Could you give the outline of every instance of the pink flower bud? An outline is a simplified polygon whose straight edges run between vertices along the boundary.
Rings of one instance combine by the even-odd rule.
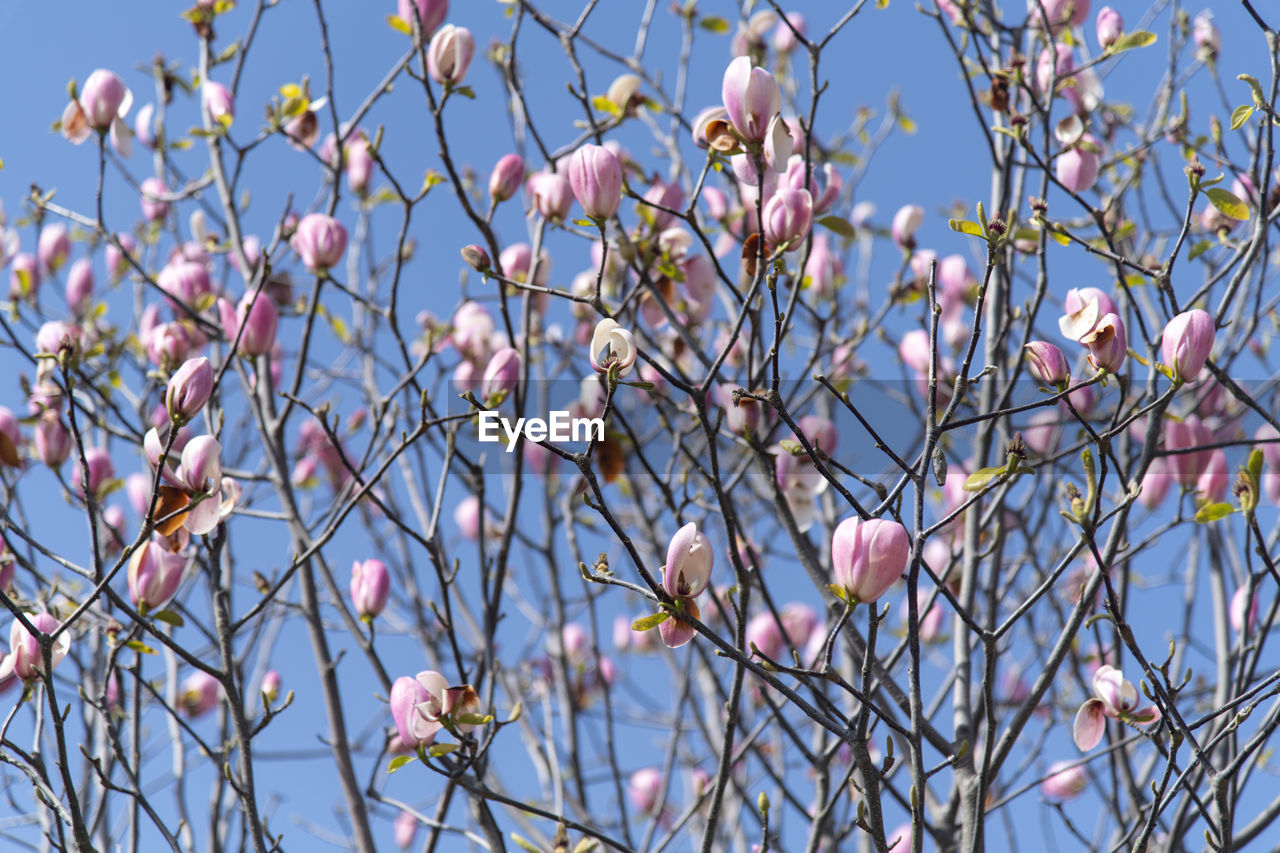
[[[1197,494],[1204,501],[1208,503],[1218,503],[1224,499],[1231,479],[1225,452],[1221,447],[1209,452],[1208,461],[1196,482]]]
[[[753,646],[763,655],[773,661],[779,661],[784,648],[784,640],[781,627],[770,611],[762,611],[750,620],[747,625],[745,637],[748,650]]]
[[[378,616],[386,606],[390,587],[390,581],[388,569],[384,563],[375,559],[369,559],[362,562],[357,561],[353,563],[350,591],[354,608],[357,614],[362,620],[369,622]]]
[[[33,297],[36,293],[41,282],[37,258],[29,253],[24,252],[14,256],[11,263],[9,299],[16,301]]]
[[[513,197],[519,190],[524,179],[525,171],[525,165],[523,159],[517,154],[511,153],[504,156],[498,160],[491,172],[489,182],[489,194],[495,202],[505,201]]]
[[[514,391],[518,384],[520,376],[521,361],[519,352],[513,348],[507,347],[496,352],[489,362],[482,377],[480,398],[488,405],[495,405]]]
[[[845,588],[848,595],[857,603],[875,601],[905,572],[910,555],[909,532],[900,524],[891,520],[873,519],[862,521],[855,516],[841,522],[834,531],[832,543],[832,555],[835,583]]]
[[[654,227],[660,230],[666,229],[673,224],[674,218],[673,214],[666,211],[681,209],[684,201],[683,188],[676,182],[667,183],[659,178],[652,185],[643,196],[644,201],[649,203],[652,207],[641,205],[641,209],[652,215]]]
[[[773,44],[775,51],[780,54],[788,53],[794,49],[799,43],[796,38],[796,32],[803,36],[806,32],[806,19],[800,12],[787,12],[784,20],[780,20],[774,31]]]
[[[88,491],[95,495],[99,495],[103,487],[114,475],[114,467],[109,453],[105,448],[97,447],[89,447],[84,450],[88,471]],[[76,493],[82,493],[82,466],[78,464],[73,467],[72,479],[73,489]]]
[[[620,164],[612,152],[602,146],[587,144],[578,149],[572,156],[569,166],[569,180],[574,195],[588,217],[600,220],[611,218],[617,211],[621,198],[622,176]]]
[[[143,614],[163,608],[176,593],[182,581],[186,562],[181,555],[169,551],[158,541],[154,539],[142,544],[134,553],[130,560],[127,574],[130,599]]]
[[[1197,14],[1193,21],[1192,30],[1192,38],[1198,49],[1198,55],[1209,62],[1216,57],[1220,49],[1220,33],[1213,21],[1214,17],[1212,11],[1206,9]]]
[[[82,314],[84,309],[94,290],[94,281],[92,263],[86,258],[81,258],[72,265],[68,274],[65,294],[68,305],[74,314]]]
[[[1164,364],[1172,370],[1176,383],[1196,380],[1213,347],[1215,336],[1215,325],[1211,316],[1203,310],[1193,309],[1175,316],[1166,326],[1162,336],[1162,359]]]
[[[433,80],[441,84],[458,85],[464,78],[474,55],[475,45],[473,37],[469,29],[448,24],[439,29],[431,39],[427,54],[428,71]]]
[[[453,318],[451,338],[458,351],[466,357],[482,360],[488,357],[489,343],[495,328],[493,318],[486,308],[476,302],[468,301],[459,306]]]
[[[41,229],[38,242],[37,255],[41,269],[47,274],[51,274],[57,271],[65,263],[70,251],[70,241],[66,226],[59,222],[48,225]]]
[[[1098,177],[1100,166],[1100,159],[1096,150],[1097,140],[1089,134],[1084,134],[1081,138],[1080,143],[1059,155],[1055,164],[1055,173],[1059,182],[1070,191],[1076,193],[1088,192],[1094,185]]]
[[[154,103],[149,103],[140,108],[135,118],[134,127],[135,138],[146,148],[153,148],[155,144],[155,130],[154,119],[155,107]]]
[[[370,148],[370,144],[368,140],[361,137],[352,140],[345,148],[345,173],[349,188],[358,196],[366,195],[371,181],[375,164]]]
[[[56,411],[48,410],[41,415],[34,431],[34,442],[38,458],[50,468],[58,468],[67,460],[72,449],[72,436],[63,424],[61,418]]]
[[[245,355],[256,356],[269,354],[275,341],[278,324],[278,311],[273,301],[263,292],[259,291],[255,300],[255,294],[248,292],[234,308],[228,300],[220,298],[217,305],[224,333],[230,343],[239,340],[237,351]]]
[[[722,99],[731,124],[748,143],[760,143],[765,139],[771,120],[779,113],[781,106],[781,96],[779,87],[773,75],[763,68],[753,67],[750,59],[745,56],[740,56],[731,62],[725,72],[722,84]]]
[[[636,810],[644,814],[651,814],[655,809],[662,794],[664,783],[662,775],[659,769],[652,767],[636,770],[630,777],[627,792],[629,801]]]
[[[1123,33],[1124,26],[1122,15],[1108,6],[1104,6],[1099,10],[1096,20],[1096,32],[1097,40],[1101,48],[1105,50],[1115,43]]]
[[[445,714],[444,702],[446,693],[449,689],[448,682],[440,674],[433,671],[422,671],[415,677],[401,677],[394,682],[390,696],[390,706],[394,722],[402,742],[410,748],[430,745],[443,726],[439,719]]]
[[[1090,6],[1090,0],[1028,0],[1029,25],[1033,27],[1042,27],[1046,17],[1054,33],[1067,26],[1080,26],[1087,18]],[[1041,6],[1044,11],[1044,17],[1041,17]]]
[[[57,354],[65,348],[73,352],[79,351],[83,345],[83,331],[78,325],[57,321],[50,321],[42,325],[37,333],[35,344],[38,353]]]
[[[202,87],[202,104],[211,119],[213,124],[227,127],[231,125],[234,119],[234,100],[230,91],[222,84],[212,81],[206,81]]]
[[[340,222],[333,218],[323,214],[313,213],[302,218],[299,222],[290,243],[308,269],[319,271],[326,270],[337,265],[345,253],[347,242],[347,232]]]
[[[29,632],[23,624],[15,619],[11,626],[9,652],[0,662],[0,684],[13,676],[25,682],[34,680],[44,673],[44,662],[37,637]],[[40,633],[51,634],[59,628],[61,623],[49,613],[42,612],[27,618],[31,625]],[[63,632],[51,648],[51,665],[55,668],[67,654],[70,644],[70,632]]]
[[[469,541],[477,541],[481,528],[481,509],[478,497],[469,494],[456,505],[454,512],[454,521],[457,525],[463,538]]]
[[[398,0],[398,18],[410,24],[416,11],[420,24],[422,33],[424,38],[429,38],[442,23],[448,12],[448,0]]]
[[[1046,385],[1056,387],[1068,382],[1070,378],[1070,366],[1062,350],[1055,345],[1044,341],[1032,341],[1025,346],[1029,370],[1036,379]]]
[[[413,845],[420,823],[412,813],[407,811],[401,811],[393,823],[393,833],[396,845],[401,850],[407,850]]]
[[[1147,510],[1153,510],[1163,503],[1173,480],[1165,457],[1156,457],[1152,461],[1142,479],[1140,486],[1141,490],[1138,500]]]
[[[196,719],[216,708],[221,696],[221,686],[215,677],[201,670],[197,670],[184,680],[178,700],[178,707],[189,718]]]
[[[565,220],[569,215],[574,195],[569,179],[559,174],[547,172],[539,172],[530,176],[527,183],[534,207],[539,214],[551,220]]]
[[[1171,419],[1166,421],[1164,433],[1166,451],[1188,450],[1214,442],[1212,432],[1195,415],[1189,415],[1180,422]],[[1212,449],[1185,453],[1170,453],[1167,458],[1174,481],[1183,486],[1194,486],[1207,468],[1212,454]]]
[[[1256,588],[1251,591],[1248,584],[1237,588],[1231,599],[1229,609],[1229,620],[1232,630],[1237,633],[1244,633],[1247,624],[1248,633],[1252,634],[1256,629],[1259,610],[1259,596]]]
[[[151,177],[143,181],[140,186],[140,204],[143,215],[148,221],[155,222],[162,220],[167,216],[169,209],[169,203],[163,199],[170,193],[163,180],[157,177]]]
[[[763,208],[763,219],[765,235],[770,244],[777,246],[787,246],[789,252],[801,248],[804,238],[812,227],[813,208],[811,194],[806,190],[779,189]]]
[[[128,91],[121,79],[113,72],[103,69],[97,69],[88,77],[80,94],[79,101],[89,125],[98,131],[107,131],[117,117],[128,96]]]
[[[108,273],[113,281],[118,281],[128,269],[128,262],[126,256],[131,256],[136,249],[136,242],[132,236],[127,234],[117,234],[116,239],[119,243],[118,247],[115,242],[108,243],[105,252],[105,261]]]
[[[1041,791],[1047,799],[1060,802],[1072,799],[1084,791],[1088,784],[1087,776],[1083,767],[1069,762],[1057,762],[1049,767],[1049,775],[1041,784]]]
[[[692,598],[701,594],[708,584],[714,561],[714,552],[706,535],[698,531],[696,525],[690,522],[678,530],[669,543],[666,564],[663,571],[663,585],[669,595],[678,598]]]
[[[1079,340],[1089,348],[1089,361],[1097,369],[1117,373],[1122,365],[1126,356],[1127,341],[1124,324],[1118,315],[1110,313],[1102,317],[1093,331]]]
[[[263,677],[260,686],[260,691],[265,697],[267,704],[275,702],[279,695],[282,681],[281,676],[277,670],[268,670]]]
[[[202,357],[186,361],[172,376],[166,389],[165,404],[171,420],[185,422],[195,417],[208,401],[213,389],[214,373],[208,358]]]
[[[893,218],[891,226],[891,235],[893,240],[897,245],[905,250],[913,249],[915,245],[914,234],[923,222],[924,210],[920,205],[905,205],[896,212]]]

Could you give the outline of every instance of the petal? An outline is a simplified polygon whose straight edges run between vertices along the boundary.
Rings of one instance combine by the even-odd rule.
[[[110,139],[117,152],[124,158],[131,158],[133,149],[132,145],[133,133],[121,118],[117,117],[112,123],[110,131]]]
[[[1105,731],[1105,722],[1106,718],[1102,701],[1097,699],[1090,699],[1083,704],[1078,711],[1073,725],[1073,737],[1078,748],[1083,751],[1088,751],[1099,743]]]
[[[188,513],[184,519],[183,525],[192,535],[202,535],[210,532],[218,525],[220,518],[220,493],[215,493],[199,501]]]
[[[1059,328],[1064,337],[1075,341],[1079,341],[1094,330],[1101,316],[1101,309],[1097,299],[1091,299],[1077,311],[1059,318]]]
[[[670,617],[659,625],[659,634],[664,644],[670,648],[678,648],[688,643],[697,633],[693,626],[678,615],[673,613]],[[695,618],[700,618],[700,612],[695,602],[691,599],[682,599],[686,610]]]

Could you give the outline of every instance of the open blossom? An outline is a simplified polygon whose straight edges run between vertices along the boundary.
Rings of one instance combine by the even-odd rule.
[[[722,99],[731,124],[741,137],[751,143],[759,143],[764,141],[771,122],[781,109],[781,93],[776,79],[767,70],[753,66],[749,57],[740,56],[731,62],[726,70],[722,84]]]
[[[905,572],[910,555],[909,534],[901,524],[892,520],[876,519],[862,520],[854,516],[843,521],[837,526],[832,539],[832,557],[835,583],[843,588],[855,603],[876,601]]]
[[[383,562],[375,559],[353,562],[350,590],[353,605],[357,614],[362,620],[369,622],[378,616],[386,606],[390,588],[389,571]]]
[[[1096,369],[1117,373],[1126,358],[1127,344],[1124,322],[1115,313],[1109,313],[1102,317],[1092,331],[1079,340],[1089,348],[1088,360]]]
[[[613,318],[605,318],[598,323],[592,336],[590,362],[594,370],[600,373],[607,373],[611,369],[616,367],[619,376],[627,375],[636,361],[637,349],[633,334],[629,330],[622,328]]]
[[[8,653],[0,662],[0,683],[13,676],[24,681],[31,681],[44,673],[44,661],[37,637],[31,634],[21,622],[15,619],[11,626]],[[27,619],[37,631],[50,635],[60,627],[59,621],[49,613],[43,612]],[[51,651],[51,667],[56,667],[66,655],[70,646],[70,633],[63,631],[53,645]]]
[[[1136,687],[1124,678],[1120,670],[1110,665],[1101,665],[1093,675],[1094,697],[1087,700],[1078,710],[1073,727],[1073,737],[1078,747],[1083,751],[1090,750],[1099,743],[1105,731],[1106,718],[1110,718],[1132,725],[1144,725],[1159,720],[1161,716],[1159,709],[1153,706],[1138,710],[1139,695]]]
[[[672,538],[669,544],[663,584],[668,593],[674,597],[696,597],[705,589],[709,581],[714,559],[714,552],[706,535],[698,531],[695,523],[691,522],[682,527]]]
[[[173,448],[163,467],[163,477],[166,482],[165,503],[156,513],[159,518],[187,508],[162,528],[162,532],[170,533],[182,526],[193,535],[207,534],[230,515],[239,499],[240,487],[232,479],[223,477],[220,458],[221,444],[211,436],[204,435],[189,439],[182,445],[185,430],[179,432]],[[153,465],[158,466],[164,449],[164,442],[158,430],[153,428],[144,436],[144,449]],[[176,469],[168,462],[181,447],[181,452]]]
[[[817,498],[829,487],[829,482],[804,454],[797,457],[778,444],[768,449],[775,459],[775,481],[794,518],[798,530],[803,533],[813,526],[818,516]]]
[[[430,670],[420,672],[414,677],[403,676],[394,682],[390,696],[390,705],[394,723],[402,742],[411,748],[428,747],[453,715],[460,713],[478,713],[480,709],[478,696],[470,684],[452,688],[441,674]],[[470,723],[456,723],[456,730],[464,734],[473,731],[477,725]]]
[[[77,99],[71,100],[64,111],[61,120],[61,131],[63,136],[77,146],[87,140],[93,130],[103,133],[110,131],[113,140],[123,156],[129,156],[131,133],[123,121],[131,106],[132,95],[119,77],[108,69],[97,69],[89,75]]]

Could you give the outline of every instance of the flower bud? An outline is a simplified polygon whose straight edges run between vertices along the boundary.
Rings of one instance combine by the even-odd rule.
[[[490,406],[496,405],[508,396],[517,387],[520,376],[521,361],[519,352],[513,348],[507,347],[497,351],[490,360],[483,375],[481,383],[481,400]]]
[[[569,166],[569,180],[574,195],[588,217],[599,220],[608,219],[616,213],[621,199],[622,174],[620,164],[612,152],[602,146],[587,144],[578,149],[572,156]]]
[[[1192,37],[1197,49],[1198,56],[1207,62],[1214,60],[1220,49],[1220,33],[1213,21],[1214,16],[1212,11],[1206,9],[1197,14],[1193,21],[1192,30]]]
[[[208,81],[203,84],[201,92],[203,107],[208,114],[213,124],[228,127],[232,124],[234,117],[234,100],[230,91],[222,84],[212,81]]]
[[[186,562],[181,555],[169,551],[157,540],[153,539],[142,544],[134,553],[130,560],[127,574],[130,599],[143,614],[163,608],[177,592],[183,578]]]
[[[290,243],[308,269],[319,271],[326,270],[337,265],[345,253],[347,242],[347,233],[342,224],[335,219],[324,214],[312,213],[302,218],[299,222]]]
[[[88,471],[88,491],[96,496],[100,494],[103,487],[114,475],[114,467],[109,453],[105,448],[97,447],[89,447],[84,450]],[[73,492],[82,493],[82,465],[75,465],[73,471],[72,478]]]
[[[1200,373],[1213,347],[1215,336],[1215,325],[1211,315],[1201,309],[1193,309],[1175,316],[1166,326],[1162,336],[1162,361],[1172,371],[1175,383],[1195,380]]]
[[[16,253],[11,262],[9,295],[11,300],[15,301],[34,297],[39,287],[41,280],[37,258],[29,253]]]
[[[189,718],[196,719],[217,707],[221,694],[221,686],[215,677],[199,669],[184,680],[178,700],[179,709]]]
[[[1198,448],[1213,442],[1212,432],[1193,414],[1179,422],[1171,419],[1166,422],[1164,432],[1166,451],[1180,451]],[[1200,450],[1193,452],[1176,452],[1168,454],[1167,459],[1174,481],[1183,486],[1194,486],[1208,466],[1213,450]]]
[[[1123,33],[1123,19],[1120,13],[1108,6],[1104,6],[1100,9],[1096,19],[1096,32],[1097,40],[1101,48],[1105,50],[1115,43]]]
[[[1206,503],[1217,503],[1222,501],[1226,496],[1230,480],[1227,458],[1224,450],[1219,447],[1209,452],[1208,459],[1196,483],[1198,497]]]
[[[630,777],[627,792],[629,801],[638,812],[645,814],[651,814],[656,807],[661,796],[664,783],[660,769],[649,767],[635,771]]]
[[[843,587],[854,603],[875,601],[905,572],[910,555],[909,535],[902,525],[894,521],[878,519],[861,520],[855,516],[841,522],[834,531],[832,543],[832,555],[835,583]]]
[[[920,205],[905,205],[896,212],[893,218],[891,226],[891,235],[894,242],[901,248],[908,250],[915,248],[914,234],[923,222],[924,210]]]
[[[489,194],[495,202],[505,201],[513,197],[519,190],[524,179],[525,167],[523,159],[517,154],[511,153],[500,158],[492,169],[489,180]]]
[[[187,361],[172,375],[166,390],[165,405],[171,419],[183,423],[195,417],[208,401],[213,389],[214,373],[208,358],[201,357]]]
[[[93,294],[94,282],[92,263],[86,258],[81,258],[73,264],[68,274],[65,294],[68,305],[74,314],[82,314],[87,303]]]
[[[410,25],[415,12],[419,20],[423,37],[430,38],[443,21],[448,12],[448,0],[398,0],[398,17]]]
[[[103,131],[108,130],[118,115],[128,96],[128,90],[121,79],[111,71],[103,69],[97,69],[88,77],[80,94],[79,101],[89,125],[96,130]]]
[[[427,54],[428,73],[439,84],[457,85],[463,81],[474,54],[475,46],[473,37],[469,29],[448,24],[439,29],[431,39]]]
[[[1151,462],[1141,481],[1139,498],[1139,502],[1149,510],[1153,510],[1163,503],[1172,481],[1168,465],[1164,457],[1156,457]]]
[[[1037,380],[1049,386],[1058,387],[1068,382],[1070,378],[1070,366],[1065,355],[1059,347],[1044,341],[1032,341],[1025,346],[1029,371]]]
[[[280,692],[282,679],[278,671],[274,670],[268,670],[263,677],[260,686],[260,691],[265,697],[267,704],[274,703],[278,697]]]
[[[454,522],[458,527],[463,538],[469,541],[477,541],[481,528],[481,510],[479,498],[473,495],[468,495],[457,504],[454,511]]]
[[[57,271],[65,263],[70,251],[70,241],[66,226],[59,222],[48,225],[41,229],[38,242],[37,257],[44,273],[51,274]]]
[[[784,20],[780,20],[774,30],[773,39],[773,47],[778,54],[789,53],[799,44],[795,35],[805,36],[806,30],[806,19],[801,13],[792,11],[785,14]]]
[[[1059,182],[1070,191],[1076,193],[1088,192],[1094,185],[1098,177],[1100,166],[1099,154],[1085,145],[1078,144],[1059,155],[1055,163],[1055,173]],[[1079,141],[1097,147],[1097,141],[1089,134],[1084,134]]]
[[[560,174],[548,172],[539,172],[529,176],[527,184],[535,210],[547,219],[556,220],[565,220],[568,216],[575,196],[569,179]]]
[[[1083,767],[1069,762],[1057,762],[1049,768],[1050,775],[1041,783],[1041,790],[1045,797],[1050,800],[1060,802],[1072,799],[1084,791],[1087,786],[1087,776]]]
[[[787,246],[789,251],[793,251],[801,247],[804,238],[809,232],[812,226],[813,211],[811,194],[806,190],[779,189],[765,205],[763,209],[763,219],[765,235],[770,244],[777,246]]]
[[[375,164],[371,151],[369,141],[361,136],[351,140],[345,149],[345,164],[344,169],[348,185],[352,192],[361,197],[366,196],[371,181]]]
[[[1080,342],[1086,345],[1090,352],[1088,359],[1096,369],[1117,373],[1124,362],[1127,344],[1124,323],[1117,314],[1109,313],[1102,317],[1093,331],[1081,338]]]
[[[393,833],[396,845],[401,850],[407,850],[413,846],[415,837],[417,834],[420,823],[413,813],[402,810],[393,823]]]
[[[748,143],[760,143],[765,139],[770,123],[781,108],[781,94],[778,84],[773,75],[763,68],[753,67],[749,57],[740,56],[731,62],[726,70],[722,84],[722,101],[734,128]]]
[[[34,429],[34,441],[37,457],[50,468],[58,468],[68,459],[72,448],[72,436],[63,424],[61,418],[56,411],[46,410],[41,416]]]
[[[698,530],[695,524],[691,522],[679,529],[670,541],[667,554],[667,561],[663,571],[663,585],[669,595],[675,598],[692,598],[698,596],[706,587],[709,581],[714,561],[714,553],[708,538]]]
[[[224,333],[230,343],[239,340],[237,351],[245,355],[256,356],[269,354],[274,344],[278,325],[278,311],[273,301],[263,292],[259,291],[257,295],[248,292],[235,307],[226,298],[219,298],[217,305]]]
[[[1238,634],[1244,633],[1247,624],[1248,633],[1252,634],[1256,629],[1259,610],[1259,596],[1256,588],[1251,591],[1248,585],[1243,585],[1236,590],[1232,597],[1229,608],[1229,619],[1232,630]]]
[[[151,177],[143,181],[140,186],[140,206],[144,217],[151,222],[157,222],[162,220],[167,216],[169,209],[169,203],[162,198],[170,192],[161,178]]]
[[[354,608],[358,616],[366,622],[370,622],[380,614],[385,607],[389,595],[390,581],[388,570],[384,563],[375,559],[369,559],[362,562],[357,561],[353,563],[350,591]]]
[[[478,245],[473,244],[464,247],[459,251],[465,262],[473,269],[479,272],[487,272],[491,267],[491,261],[487,252],[484,248]]]

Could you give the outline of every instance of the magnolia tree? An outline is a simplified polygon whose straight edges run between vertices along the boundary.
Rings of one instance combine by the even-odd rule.
[[[55,56],[71,97],[49,94],[50,145],[73,152],[96,182],[64,187],[35,166],[0,235],[11,303],[1,322],[10,377],[0,415],[4,544],[0,596],[11,625],[0,674],[5,849],[112,850],[320,849],[731,851],[1270,848],[1280,836],[1277,787],[1280,435],[1275,338],[1277,20],[1243,0],[1229,40],[1206,11],[1162,2],[1134,19],[1083,0],[930,0],[913,10],[863,1],[797,12],[769,3],[661,3],[343,4],[204,1],[182,14],[187,41],[135,71],[131,54],[98,71]],[[850,39],[886,29],[890,15],[958,107],[945,122],[912,121],[888,83],[849,75]],[[897,195],[867,198],[876,166],[909,138],[954,175],[954,186],[921,185],[898,160]],[[372,22],[393,51],[342,52],[354,16]],[[309,72],[285,71],[270,56],[285,31],[308,50]],[[846,108],[852,85],[888,106]]]

